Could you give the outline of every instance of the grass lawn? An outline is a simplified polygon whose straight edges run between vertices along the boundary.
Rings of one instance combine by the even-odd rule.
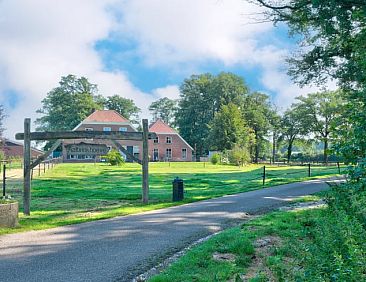
[[[216,165],[205,163],[150,163],[150,202],[148,206],[140,204],[141,194],[141,167],[137,164],[128,164],[118,167],[113,167],[106,164],[61,164],[38,177],[38,171],[35,171],[32,186],[31,217],[25,217],[20,212],[20,227],[12,229],[0,229],[0,234],[12,233],[29,230],[36,230],[77,223],[152,210],[226,195],[258,189],[262,189],[262,165],[251,165],[240,168],[234,166]],[[266,166],[267,175],[265,187],[300,181],[307,180],[307,167],[276,167]],[[177,176],[183,179],[185,184],[185,201],[178,203],[171,203],[172,180]],[[20,180],[9,176],[7,193],[20,202],[20,209],[22,209],[22,184]],[[338,172],[335,167],[313,167],[312,172],[313,178],[329,176]]]

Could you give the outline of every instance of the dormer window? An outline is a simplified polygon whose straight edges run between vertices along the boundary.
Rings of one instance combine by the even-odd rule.
[[[172,137],[171,136],[167,136],[166,139],[166,144],[172,144]]]

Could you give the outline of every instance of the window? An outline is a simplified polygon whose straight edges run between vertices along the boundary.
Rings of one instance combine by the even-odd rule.
[[[128,131],[127,130],[127,127],[119,127],[119,131],[124,132]]]
[[[103,131],[111,131],[111,127],[103,127]]]
[[[166,156],[165,156],[167,160],[173,159],[172,158],[172,149],[171,148],[167,148],[166,151]]]
[[[187,157],[187,150],[188,149],[184,148],[182,150],[182,159],[186,159]]]
[[[93,128],[85,128],[85,131],[93,131]]]
[[[156,138],[153,139],[153,143],[156,144],[160,143],[159,142],[159,138],[157,135]]]
[[[167,136],[166,138],[166,142],[167,144],[171,144],[172,143],[172,139],[171,136]]]

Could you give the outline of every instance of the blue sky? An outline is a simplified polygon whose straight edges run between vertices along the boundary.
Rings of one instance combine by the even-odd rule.
[[[7,129],[6,136],[12,138],[15,132],[21,131],[24,117],[37,118],[36,111],[49,90],[57,86],[60,77],[71,73],[80,76],[85,76],[93,83],[97,84],[101,94],[106,96],[116,94],[133,99],[142,110],[141,117],[150,117],[147,108],[152,101],[162,97],[177,98],[179,94],[179,86],[183,80],[191,75],[208,72],[216,74],[222,71],[234,73],[243,77],[253,91],[262,91],[272,96],[273,102],[283,108],[291,104],[295,97],[315,90],[311,88],[300,89],[292,83],[286,72],[285,58],[295,47],[294,39],[288,39],[286,26],[273,27],[272,23],[254,24],[261,8],[242,0],[103,0],[66,0],[57,2],[44,0],[1,0],[0,5],[0,103],[5,105],[8,116],[5,125]]]

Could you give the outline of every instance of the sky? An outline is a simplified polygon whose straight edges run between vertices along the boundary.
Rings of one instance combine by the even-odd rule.
[[[57,87],[61,77],[70,74],[87,77],[90,82],[98,85],[99,93],[105,96],[117,94],[134,100],[137,106],[141,108],[141,118],[149,118],[148,106],[154,101],[162,97],[175,99],[179,97],[179,87],[184,79],[194,74],[228,72],[242,76],[252,91],[260,91],[271,96],[272,102],[283,110],[293,102],[295,97],[316,91],[315,88],[306,87],[301,89],[293,83],[287,73],[286,57],[296,48],[296,42],[287,36],[286,26],[281,25],[274,27],[272,23],[255,23],[262,8],[242,0],[74,0],[53,1],[45,0],[0,0],[0,104],[4,105],[7,116],[5,123],[5,136],[14,140],[14,133],[22,131],[24,118],[29,117],[34,121],[38,116],[36,112],[41,106],[41,101],[51,89]]]

